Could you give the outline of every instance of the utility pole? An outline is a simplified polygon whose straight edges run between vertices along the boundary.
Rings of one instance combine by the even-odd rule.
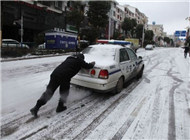
[[[21,8],[21,49],[23,45],[23,32],[24,34],[23,25],[23,12]]]
[[[109,23],[108,36],[108,40],[110,40],[110,34],[111,30],[110,32],[111,28],[111,16],[110,18],[111,12],[109,12]]]
[[[142,36],[142,46],[143,48],[144,40],[144,31],[145,27],[144,26],[146,25],[143,25],[143,29]]]
[[[2,22],[0,22],[0,49],[2,46]],[[0,2],[0,21],[2,21],[2,20],[1,17],[2,19],[1,12],[2,12],[1,5],[1,0]]]

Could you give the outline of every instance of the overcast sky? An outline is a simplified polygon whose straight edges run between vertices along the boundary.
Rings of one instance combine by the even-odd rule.
[[[185,18],[190,16],[190,0],[115,0],[121,5],[128,4],[135,7],[139,9],[139,11],[145,14],[148,18],[148,24],[152,24],[153,20],[154,22],[155,20],[156,24],[163,24],[164,30],[165,33],[166,31],[169,35],[174,33],[176,29],[177,30],[186,30],[186,26],[190,26],[190,22],[186,20],[185,19]]]

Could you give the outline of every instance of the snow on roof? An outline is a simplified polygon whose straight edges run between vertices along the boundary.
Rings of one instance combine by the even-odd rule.
[[[120,5],[117,5],[117,7],[123,11],[125,11],[125,10],[124,6]]]
[[[129,5],[125,5],[125,7],[127,7],[131,12],[135,13],[137,8],[134,7]]]
[[[92,45],[88,47],[99,48],[124,48],[120,45],[116,45],[110,44],[95,44],[97,45]]]

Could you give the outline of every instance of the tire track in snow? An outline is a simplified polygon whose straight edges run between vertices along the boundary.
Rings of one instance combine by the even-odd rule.
[[[129,116],[129,117],[124,123],[120,129],[118,131],[113,137],[112,140],[118,140],[122,139],[122,138],[128,129],[131,125],[135,119],[135,115],[136,117],[139,111],[140,111],[143,106],[144,102],[146,101],[146,97],[143,98],[143,99],[133,111]]]
[[[174,98],[174,94],[176,89],[181,85],[183,81],[180,79],[179,79],[173,75],[172,74],[172,68],[170,68],[170,69],[167,73],[168,76],[172,78],[175,82],[174,83],[174,86],[170,89],[169,94],[169,122],[168,126],[169,124],[168,129],[168,139],[171,140],[176,140],[176,129],[175,124],[176,126],[175,121],[175,111]],[[173,62],[174,61],[170,61],[171,65]],[[178,84],[175,83],[176,81]]]
[[[72,110],[71,108],[67,110],[66,111],[68,112],[63,112],[63,114],[59,114],[50,119],[46,124],[47,124],[48,122],[49,126],[48,128],[43,130],[38,133],[34,133],[36,134],[30,139],[51,139],[56,135],[60,133],[63,133],[69,129],[73,127],[71,126],[78,124],[77,120],[81,118],[85,119],[85,114],[91,111],[88,110],[90,110],[96,106],[97,106],[100,101],[104,102],[105,98],[104,96],[97,96],[92,99],[92,101],[88,102],[89,103],[84,105],[80,110],[74,109]],[[34,130],[35,132],[35,129]]]
[[[35,132],[32,133],[20,139],[20,140],[24,140],[39,132],[43,130],[44,129],[48,128],[47,124],[46,126],[43,127],[39,129]]]
[[[154,111],[152,115],[151,130],[153,134],[152,134],[153,136],[156,132],[156,129],[155,124],[158,122],[159,118],[158,119],[159,115],[159,105],[160,95],[159,91],[161,90],[160,87],[157,87],[155,94],[156,94],[156,98],[155,96],[153,107],[155,111]],[[112,139],[113,140],[117,140],[122,139],[123,135],[124,136],[128,129],[134,121],[135,119],[134,117],[130,116],[130,117],[123,125],[114,136]],[[146,73],[144,77],[143,78],[146,83],[150,83],[151,81],[147,78],[147,74],[148,76],[152,71],[154,69],[159,65],[162,60],[158,60],[160,61],[156,61],[158,62],[152,66],[147,70],[146,69]],[[142,105],[142,101],[140,104]],[[139,106],[139,110],[141,109]],[[164,71],[166,71],[165,69]]]
[[[92,122],[92,124],[91,124],[78,135],[73,139],[77,139],[75,140],[79,139],[83,139],[87,137],[89,133],[99,125],[95,123],[99,122],[98,121],[96,122]],[[120,130],[120,132],[118,131],[118,134],[114,135],[116,136],[112,139],[114,139],[118,137],[122,138],[122,136],[117,135],[120,133],[122,133],[123,130],[123,134],[124,136],[124,132],[128,131],[125,129],[128,127],[130,127],[130,125],[133,121],[131,118],[130,121],[125,123],[123,126]],[[153,69],[159,65],[159,61],[151,67],[147,70],[146,69],[146,73],[150,73],[152,70]],[[150,83],[150,80],[146,77],[144,75],[140,82],[137,84],[136,85],[133,89],[137,86],[138,86],[138,84],[143,80],[145,80],[145,82]],[[130,93],[132,91],[131,89]],[[135,119],[134,117],[133,119]],[[100,121],[99,123],[101,123]],[[139,109],[140,111],[140,108]],[[94,123],[96,124],[93,124]]]
[[[114,110],[120,102],[126,98],[136,86],[140,85],[139,84],[142,80],[142,79],[136,82],[130,84],[132,85],[129,85],[125,91],[125,93],[121,94],[121,97],[120,95],[118,99],[117,99],[109,106],[97,117],[91,122],[93,123],[91,123],[79,134],[75,137],[73,139],[77,140],[80,139],[85,139],[99,124]]]
[[[47,110],[47,108],[45,105],[39,112],[39,116],[41,116],[37,119],[34,119],[29,112],[24,115],[23,114],[19,114],[17,118],[12,120],[13,121],[7,122],[1,126],[1,137],[9,136],[10,135],[16,132],[17,130],[18,132],[19,127],[23,127],[27,124],[30,125],[34,125],[40,123],[42,121],[43,123],[44,118],[48,118],[46,117],[53,115],[51,114],[55,114],[54,113],[55,108],[54,107],[50,108]],[[93,95],[92,95],[85,97],[82,101],[78,101],[74,103],[76,104],[71,104],[71,109],[75,110],[79,108],[77,107],[82,105],[79,104],[85,104],[90,102],[94,100],[94,99]],[[21,116],[22,115],[24,116]]]

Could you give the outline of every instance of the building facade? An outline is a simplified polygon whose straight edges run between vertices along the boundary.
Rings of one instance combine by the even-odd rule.
[[[152,30],[154,34],[154,41],[155,39],[155,38],[160,37],[164,37],[164,31],[163,33],[164,30],[163,25],[159,24],[158,24],[152,23],[154,24],[148,24],[148,30]]]
[[[116,8],[116,18],[117,22],[116,29],[120,30],[122,32],[121,26],[123,21],[124,21],[125,18],[134,19],[136,20],[137,24],[143,24],[146,28],[148,24],[148,17],[146,17],[144,13],[141,12],[136,8],[129,5],[117,5]]]
[[[2,1],[1,4],[2,11],[1,15],[2,31],[2,37],[5,38],[11,38],[20,41],[20,31],[22,24],[23,26],[23,35],[24,33],[23,40],[25,42],[33,42],[35,37],[38,34],[47,30],[55,28],[55,27],[60,28],[64,28],[65,26],[65,19],[63,6],[63,2],[61,1]],[[22,17],[23,18],[23,22],[21,24],[21,22]]]
[[[72,9],[72,1],[68,0],[64,1],[40,1],[36,0],[36,1],[17,0],[15,1],[2,1],[1,6],[2,12],[1,11],[2,34],[2,38],[9,38],[14,39],[20,41],[21,39],[21,19],[23,16],[23,42],[33,42],[39,33],[42,33],[55,28],[58,29],[66,29],[66,12]],[[136,8],[128,5],[121,6],[116,0],[111,0],[111,8],[108,14],[109,18],[107,29],[106,37],[113,37],[115,30],[122,32],[121,26],[123,21],[125,17],[132,19],[136,19],[137,24],[147,24],[148,18]],[[87,16],[87,12],[89,8],[88,1],[81,1],[84,5],[84,16],[88,17]]]

